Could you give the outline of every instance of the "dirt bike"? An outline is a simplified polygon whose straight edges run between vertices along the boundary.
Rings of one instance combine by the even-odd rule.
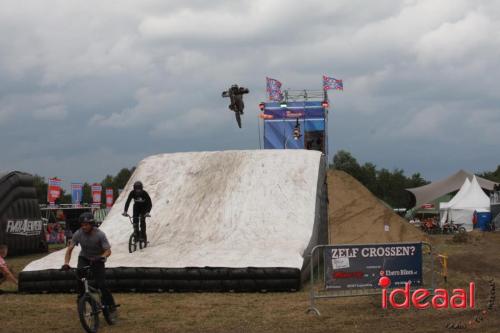
[[[462,224],[456,224],[452,222],[448,222],[443,225],[442,232],[444,234],[450,234],[461,233],[465,233],[466,231],[465,227],[462,226]]]

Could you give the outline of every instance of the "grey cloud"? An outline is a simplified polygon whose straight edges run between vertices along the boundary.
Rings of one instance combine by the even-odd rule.
[[[372,2],[358,0],[326,1],[150,1],[127,1],[56,1],[50,11],[44,3],[33,1],[23,5],[12,1],[2,4],[0,15],[0,148],[4,153],[2,167],[23,168],[45,175],[99,179],[150,154],[179,151],[258,148],[257,104],[265,98],[265,76],[281,79],[287,89],[320,89],[323,73],[344,79],[345,92],[330,92],[332,108],[330,115],[330,153],[346,148],[362,161],[372,161],[382,167],[401,167],[411,172],[420,171],[426,178],[437,178],[462,167],[473,171],[496,168],[499,148],[491,143],[500,124],[497,60],[500,52],[500,6],[494,2],[455,0],[384,0]],[[228,101],[219,96],[232,83],[247,85],[252,93],[245,98],[246,107],[242,131],[235,126],[234,116],[227,108]]]

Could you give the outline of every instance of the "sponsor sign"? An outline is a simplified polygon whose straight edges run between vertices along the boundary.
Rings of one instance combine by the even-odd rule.
[[[42,220],[32,220],[24,219],[22,220],[7,220],[6,229],[6,233],[11,235],[32,236],[39,235],[42,230]]]
[[[405,283],[409,282],[413,285],[422,285],[422,247],[421,243],[397,243],[391,244],[351,245],[342,245],[325,247],[324,251],[325,267],[325,277],[326,289],[348,289],[379,288],[378,284],[381,274],[390,278],[394,286],[401,286]]]
[[[106,188],[106,206],[107,208],[111,208],[113,204],[113,189],[111,188]]]
[[[95,183],[91,185],[92,197],[92,204],[93,206],[100,207],[101,203],[101,198],[102,186],[99,184]]]
[[[82,201],[83,193],[83,184],[81,183],[71,183],[71,189],[72,199],[72,203],[75,205],[80,205]]]
[[[49,178],[48,183],[47,201],[52,205],[55,204],[56,199],[60,198],[61,192],[61,186],[62,180],[57,178]]]

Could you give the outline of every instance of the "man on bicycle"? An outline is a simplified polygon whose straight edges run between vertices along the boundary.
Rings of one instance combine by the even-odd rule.
[[[228,90],[222,93],[222,97],[228,97],[230,98],[230,102],[229,109],[233,111],[238,112],[239,111],[242,115],[244,109],[243,94],[247,94],[249,93],[249,89],[233,84]]]
[[[75,232],[66,251],[64,263],[62,270],[70,270],[69,264],[73,250],[76,245],[81,245],[81,250],[78,259],[78,270],[89,265],[97,288],[101,290],[103,306],[107,306],[113,313],[115,303],[112,295],[106,286],[105,277],[105,259],[111,255],[111,247],[104,232],[98,229],[95,225],[95,220],[91,212],[85,212],[79,216],[80,229]],[[78,279],[78,290],[79,294],[78,298],[84,294],[85,290],[82,282]]]
[[[133,190],[129,194],[122,215],[127,216],[127,212],[132,199],[134,200],[133,215],[133,223],[134,233],[139,236],[143,241],[147,240],[146,229],[146,215],[151,211],[152,207],[152,202],[150,197],[148,193],[143,189],[143,185],[141,181],[136,181],[133,186]]]

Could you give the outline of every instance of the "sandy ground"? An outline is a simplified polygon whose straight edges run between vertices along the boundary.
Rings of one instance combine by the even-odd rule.
[[[330,170],[328,174],[329,216],[329,234],[330,244],[356,244],[424,241],[428,240],[427,236],[412,226],[405,220],[393,212],[390,208],[386,206],[367,189],[353,177],[342,171]]]

